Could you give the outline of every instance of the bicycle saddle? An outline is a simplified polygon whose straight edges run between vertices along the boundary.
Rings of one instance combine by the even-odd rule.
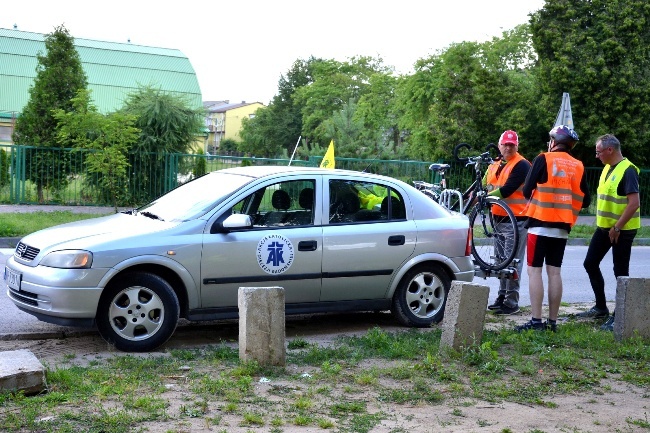
[[[451,165],[447,164],[434,163],[429,166],[429,170],[434,171],[442,171],[447,169],[451,167],[449,166]]]

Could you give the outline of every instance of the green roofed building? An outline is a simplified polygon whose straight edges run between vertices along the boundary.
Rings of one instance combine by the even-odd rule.
[[[202,107],[202,95],[195,72],[188,58],[180,50],[75,38],[75,45],[80,57],[94,104],[101,113],[111,113],[121,108],[127,95],[142,86],[152,86],[167,92],[184,95],[196,107]],[[29,100],[29,90],[36,76],[37,54],[45,54],[45,34],[0,28],[0,144],[12,144],[11,137],[15,120]]]

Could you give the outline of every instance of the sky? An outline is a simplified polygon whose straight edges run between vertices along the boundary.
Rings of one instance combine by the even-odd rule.
[[[11,2],[0,11],[0,27],[39,33],[50,33],[59,25],[64,25],[73,37],[156,47],[178,49],[188,58],[196,73],[204,101],[257,102],[268,104],[277,92],[279,79],[290,69],[295,60],[312,57],[345,61],[354,56],[369,56],[383,59],[384,65],[393,66],[398,74],[413,73],[413,64],[419,59],[426,58],[455,42],[488,40],[529,20],[528,14],[542,8],[545,0],[332,0],[325,1],[297,0],[183,0],[179,1],[117,0],[98,2],[83,0],[21,0]]]

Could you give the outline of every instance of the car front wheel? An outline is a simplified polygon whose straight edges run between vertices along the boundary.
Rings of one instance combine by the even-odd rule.
[[[175,330],[179,317],[180,308],[178,298],[169,284],[163,279],[156,275],[148,273],[132,273],[121,276],[106,287],[100,299],[97,314],[97,325],[100,335],[119,350],[129,352],[144,352],[154,350],[168,340]]]
[[[442,320],[451,281],[449,277],[440,266],[433,264],[421,264],[408,271],[401,280],[393,298],[393,313],[402,324],[413,327],[427,327]]]

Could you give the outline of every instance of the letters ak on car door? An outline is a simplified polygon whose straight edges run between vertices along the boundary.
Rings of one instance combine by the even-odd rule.
[[[320,208],[315,200],[317,189],[317,178],[290,180],[266,185],[236,201],[224,217],[235,212],[251,216],[253,227],[227,233],[205,234],[201,264],[202,286],[202,303],[204,308],[237,305],[238,287],[271,286],[280,286],[285,288],[285,299],[287,303],[306,303],[319,301],[321,286],[322,230],[317,213]]]

